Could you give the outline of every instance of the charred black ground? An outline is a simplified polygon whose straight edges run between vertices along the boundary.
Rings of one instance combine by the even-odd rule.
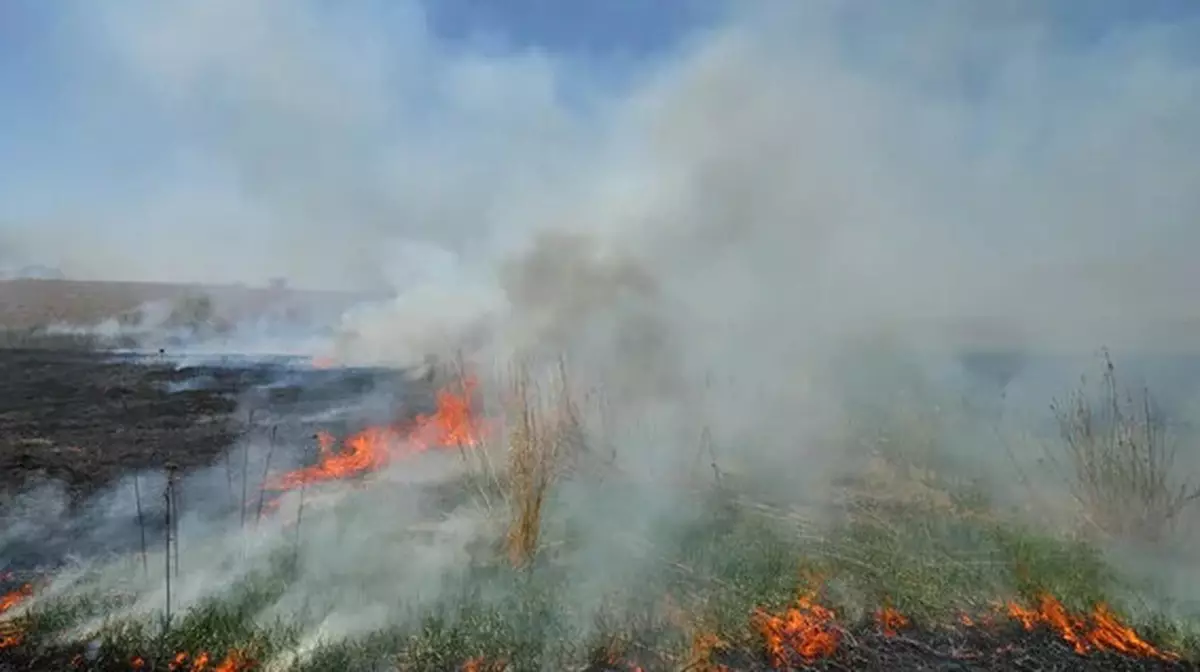
[[[163,469],[170,463],[185,471],[216,462],[239,436],[263,426],[311,434],[311,428],[298,421],[304,414],[334,407],[374,390],[409,393],[408,403],[419,403],[422,396],[400,372],[374,369],[313,370],[306,362],[286,359],[266,360],[197,359],[195,364],[167,354],[137,355],[82,351],[26,350],[0,350],[0,488],[11,490],[42,477],[64,482],[77,499],[96,492],[130,470]]]

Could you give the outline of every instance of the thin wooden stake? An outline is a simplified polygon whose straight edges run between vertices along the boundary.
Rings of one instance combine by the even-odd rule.
[[[302,514],[303,514],[307,484],[307,479],[303,479],[301,483],[297,513],[293,560],[293,573],[298,572],[300,551]]]
[[[165,621],[166,627],[169,628],[171,617],[171,559],[172,551],[171,546],[172,528],[172,507],[171,484],[169,477],[164,493],[165,507],[165,574],[166,588]]]
[[[265,501],[265,491],[269,473],[271,459],[276,446],[277,425],[272,427],[270,435],[269,449],[265,459],[262,478],[260,482],[260,490],[255,522],[256,528],[260,522],[263,512]]]
[[[249,453],[249,444],[245,443],[243,450],[242,479],[242,485],[240,509],[240,522],[242,554],[244,560],[246,553],[246,540],[245,535],[246,521],[247,481]]]
[[[178,577],[180,573],[180,555],[179,546],[180,540],[179,527],[180,513],[176,466],[172,464],[168,468],[168,491],[170,494],[170,523],[172,527],[171,536],[174,542],[174,547],[173,560],[175,577]]]
[[[143,567],[144,577],[148,577],[148,565],[147,546],[146,529],[140,494],[139,476],[136,472],[133,483],[134,487],[136,513],[140,531],[140,548]]]

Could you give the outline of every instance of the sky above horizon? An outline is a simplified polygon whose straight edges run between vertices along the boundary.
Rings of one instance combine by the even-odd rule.
[[[80,7],[82,3],[47,3],[36,0],[14,0],[0,5],[0,101],[0,148],[0,230],[47,224],[68,194],[108,202],[137,196],[172,159],[168,148],[190,129],[176,127],[169,111],[146,108],[118,73],[98,35],[100,16]],[[339,14],[352,20],[380,21],[381,32],[403,42],[418,32],[441,48],[466,50],[502,58],[526,51],[569,63],[588,80],[579,87],[615,87],[680,43],[690,32],[715,23],[726,0],[682,0],[670,3],[647,3],[640,0],[609,0],[566,4],[547,0],[424,0],[419,3],[369,0]],[[107,105],[114,107],[94,116],[80,109]],[[109,3],[133,7],[140,3]],[[320,11],[319,3],[306,3]]]
[[[241,280],[256,282],[278,273],[317,285],[393,283],[392,270],[379,268],[382,247],[403,258],[451,238],[495,250],[507,244],[510,213],[486,228],[472,223],[502,210],[533,220],[562,205],[532,200],[533,183],[561,196],[639,172],[626,167],[600,175],[593,163],[615,164],[643,150],[645,129],[629,121],[670,88],[703,69],[732,31],[761,36],[769,43],[820,43],[820,57],[879,81],[912,79],[911,95],[937,95],[963,129],[954,151],[967,152],[1002,141],[1020,114],[1023,126],[1012,142],[1042,152],[1037,136],[1066,122],[1047,108],[1030,122],[1031,102],[1006,99],[1007,68],[1045,87],[1078,87],[1080,99],[1104,88],[1102,64],[1112,64],[1115,83],[1139,74],[1123,63],[1170,62],[1168,76],[1146,65],[1151,77],[1196,81],[1200,5],[1189,0],[989,3],[966,11],[949,2],[866,3],[829,11],[826,2],[737,4],[719,0],[557,2],[552,0],[457,0],[345,3],[260,1],[63,3],[13,0],[0,4],[0,261],[0,265],[45,264],[82,278]],[[323,253],[338,270],[318,273]],[[763,72],[775,67],[765,60],[746,66]],[[1023,48],[1041,60],[1022,66]],[[775,13],[780,21],[744,18]]]

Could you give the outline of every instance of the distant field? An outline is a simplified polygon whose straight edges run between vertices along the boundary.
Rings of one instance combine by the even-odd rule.
[[[271,312],[276,313],[302,309],[310,314],[339,311],[370,296],[363,294],[271,288],[257,288],[233,285],[200,285],[132,282],[109,282],[37,279],[0,280],[0,330],[27,330],[54,324],[91,325],[132,312],[146,303],[160,301],[171,302],[198,295],[209,297],[220,316],[235,320]]]

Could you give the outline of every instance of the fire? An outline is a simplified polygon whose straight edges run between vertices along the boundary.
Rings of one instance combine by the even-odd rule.
[[[1177,658],[1172,654],[1161,652],[1138,636],[1135,631],[1121,623],[1105,604],[1098,604],[1087,617],[1076,616],[1069,613],[1059,601],[1050,595],[1041,595],[1036,608],[1026,608],[1014,602],[1007,603],[1006,608],[1008,615],[1020,622],[1025,629],[1030,631],[1039,626],[1049,627],[1071,645],[1081,655],[1094,651],[1106,651],[1167,660]]]
[[[468,659],[464,664],[461,672],[503,672],[507,669],[507,665],[502,661],[498,661],[488,662],[483,656]]]
[[[253,663],[247,659],[241,652],[234,650],[227,657],[215,666],[210,665],[212,658],[208,652],[200,652],[194,657],[190,665],[186,665],[190,655],[185,652],[178,652],[168,665],[168,669],[174,671],[188,670],[192,672],[245,672],[253,668]],[[132,660],[131,664],[135,670],[140,669],[144,666],[144,661],[139,657]]]
[[[310,363],[311,367],[315,369],[328,369],[336,367],[336,362],[332,357],[324,356],[315,356],[311,358]]]
[[[277,490],[290,490],[308,484],[329,480],[342,479],[383,467],[389,461],[393,448],[401,441],[401,435],[387,427],[370,427],[350,437],[343,443],[342,450],[335,452],[333,447],[336,442],[333,436],[325,432],[318,433],[318,462],[314,465],[286,473],[274,481],[268,489]]]
[[[408,434],[409,440],[422,450],[434,447],[448,447],[459,446],[474,447],[481,444],[483,436],[483,424],[475,416],[471,407],[471,402],[478,385],[478,381],[470,376],[461,380],[461,391],[457,394],[447,389],[439,390],[436,395],[437,407],[433,414],[418,416]]]
[[[33,589],[31,584],[25,584],[18,588],[0,597],[0,614],[3,614],[27,599],[33,595]]]
[[[218,665],[215,667],[213,672],[240,672],[249,670],[253,667],[253,663],[249,660],[239,651],[236,650],[229,653],[227,657]]]
[[[473,378],[464,378],[459,393],[444,388],[436,394],[437,406],[434,413],[417,417],[405,427],[373,426],[352,435],[343,441],[339,450],[335,450],[336,439],[328,432],[320,432],[317,437],[319,450],[317,464],[286,473],[270,482],[268,489],[278,491],[295,489],[305,484],[343,479],[378,470],[394,459],[435,448],[454,447],[473,447],[481,444],[484,432],[483,424],[472,411],[471,401],[478,382]]]
[[[876,613],[876,620],[885,636],[889,637],[893,637],[897,636],[899,630],[906,628],[910,625],[910,619],[890,606],[885,606]]]
[[[17,624],[10,621],[0,623],[0,650],[20,645],[24,639],[23,629]],[[26,584],[15,590],[0,596],[0,616],[31,597],[34,591],[30,584]]]
[[[712,659],[717,652],[728,649],[729,644],[714,633],[699,633],[693,639],[691,652],[687,669],[697,672],[729,672],[729,668],[722,664],[714,663]]]
[[[1109,652],[1162,660],[1179,660],[1177,655],[1160,651],[1137,635],[1135,631],[1122,623],[1104,603],[1099,604],[1086,616],[1073,615],[1053,596],[1043,595],[1038,598],[1036,607],[1028,608],[1015,602],[996,605],[999,611],[1020,623],[1025,630],[1032,631],[1040,627],[1051,630],[1072,646],[1080,656],[1096,652]],[[761,610],[755,611],[755,622],[765,641],[766,654],[774,667],[787,669],[804,665],[834,655],[840,643],[842,632],[837,625],[835,612],[815,602],[815,593],[808,593],[782,614],[774,615]],[[911,626],[910,618],[888,605],[875,612],[875,620],[884,636],[895,637],[899,631]],[[964,613],[958,615],[958,622],[966,628],[989,627],[995,623],[987,614],[979,621]]]
[[[836,650],[840,640],[840,632],[835,626],[836,614],[831,610],[815,602],[812,594],[799,597],[795,605],[781,615],[773,615],[761,610],[756,612],[755,619],[760,632],[764,638],[768,656],[776,667],[785,668],[799,662],[808,662],[832,655]]]

